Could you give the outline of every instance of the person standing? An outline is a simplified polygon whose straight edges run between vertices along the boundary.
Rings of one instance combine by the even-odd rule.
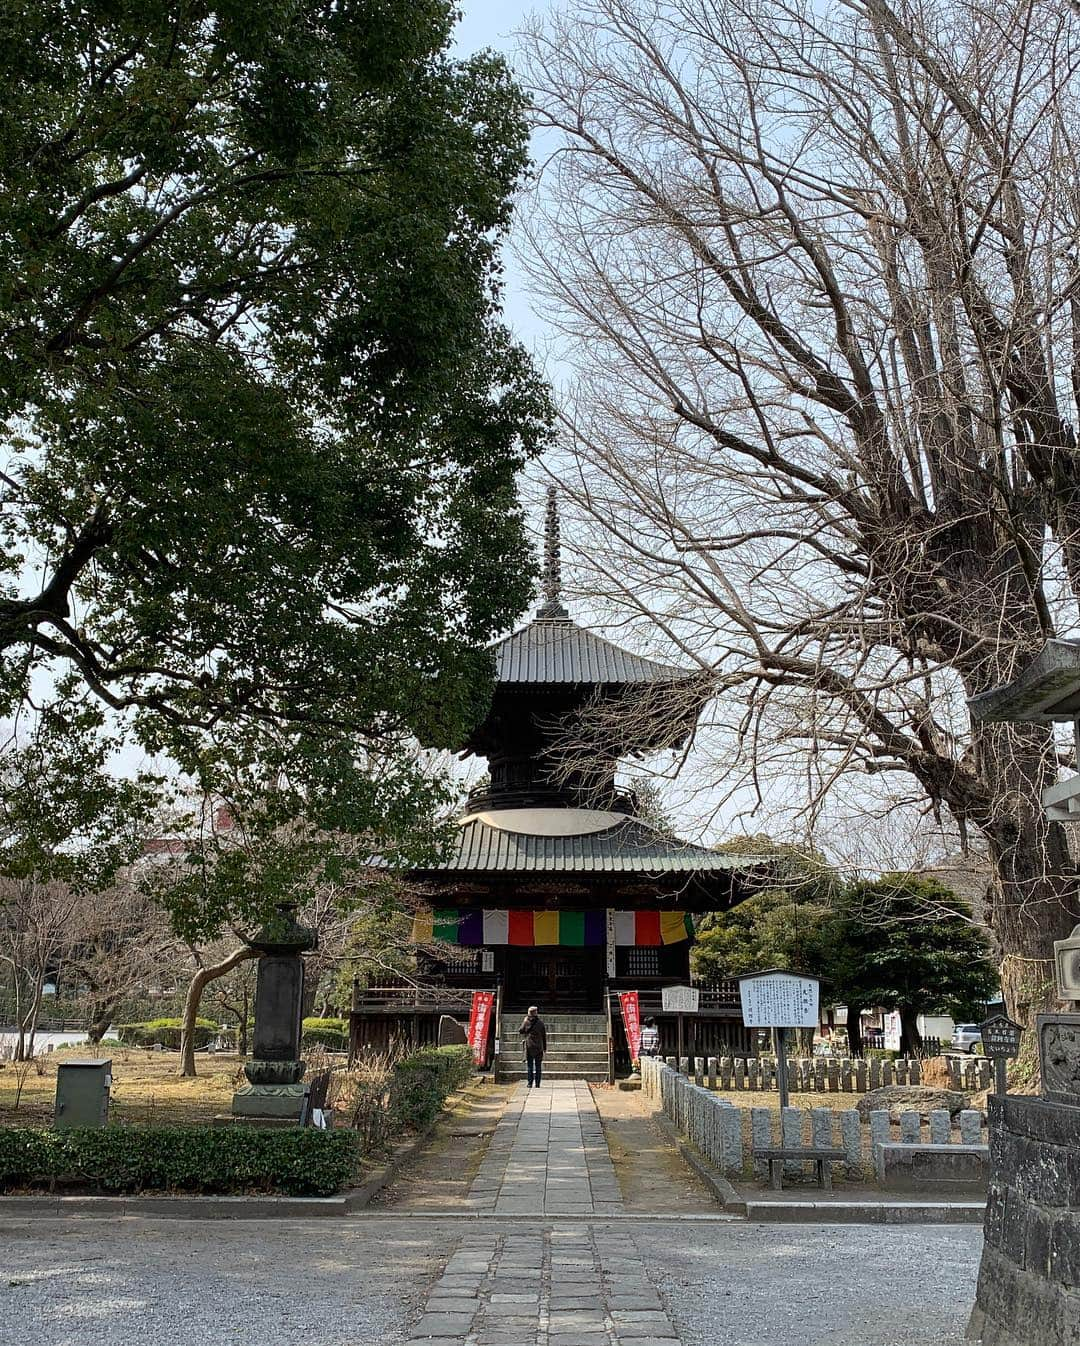
[[[646,1021],[641,1033],[640,1050],[642,1056],[655,1057],[659,1050],[660,1037],[655,1018],[650,1017]]]
[[[547,1049],[547,1038],[546,1027],[540,1018],[537,1006],[530,1006],[519,1030],[527,1067],[527,1087],[540,1086],[542,1070],[542,1061]]]

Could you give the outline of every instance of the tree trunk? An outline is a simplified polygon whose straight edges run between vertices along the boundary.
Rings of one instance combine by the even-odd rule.
[[[111,1023],[120,1002],[120,996],[114,996],[99,1001],[92,1006],[89,1022],[87,1026],[87,1037],[90,1044],[97,1045],[104,1036]]]
[[[918,1055],[922,1044],[922,1038],[918,1028],[916,1011],[909,1006],[901,1005],[899,1009],[901,1024],[901,1035],[900,1052],[901,1056],[912,1057]]]
[[[235,951],[222,961],[216,964],[199,968],[194,975],[187,991],[182,1018],[179,1075],[183,1077],[192,1077],[196,1075],[195,1051],[195,1029],[203,991],[209,983],[226,975],[242,962],[260,956],[258,951],[245,945]]]
[[[992,732],[1000,726],[990,726],[979,749],[994,753],[1011,768],[994,802],[991,818],[983,827],[995,869],[995,884],[989,922],[999,947],[1002,992],[1009,1015],[1025,1028],[1018,1068],[1020,1079],[1034,1084],[1038,1074],[1035,1016],[1057,1007],[1052,941],[1067,938],[1080,915],[1077,884],[1063,824],[1048,821],[1041,807],[1040,790],[1056,778],[1056,767],[1050,752],[1050,735],[1040,726],[1011,726],[1012,741]]]
[[[857,1058],[861,1057],[863,1052],[863,1044],[861,1028],[861,1017],[862,1007],[849,1004],[847,1008],[847,1023],[846,1027],[850,1056]]]

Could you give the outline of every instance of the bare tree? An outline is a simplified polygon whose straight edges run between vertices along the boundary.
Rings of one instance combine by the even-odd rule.
[[[1080,591],[1080,470],[1075,431],[1080,396],[1079,121],[1080,19],[1071,5],[1053,0],[590,0],[527,35],[528,71],[549,154],[529,227],[531,265],[574,372],[563,406],[564,454],[557,469],[577,506],[582,582],[615,619],[659,633],[712,681],[712,732],[723,737],[726,781],[767,793],[772,779],[800,779],[809,826],[856,774],[877,807],[922,801],[965,842],[984,844],[995,873],[992,919],[1009,1007],[1024,1022],[1053,996],[1048,946],[1077,920],[1074,874],[1061,826],[1045,822],[1038,798],[1061,764],[1049,729],[970,726],[964,698],[1007,678],[1044,640],[1075,622]]]
[[[78,895],[70,886],[58,881],[30,878],[0,878],[0,963],[7,967],[15,1020],[14,1060],[18,1062],[33,1059],[37,1028],[46,982],[55,973],[70,938],[70,928],[78,906]]]

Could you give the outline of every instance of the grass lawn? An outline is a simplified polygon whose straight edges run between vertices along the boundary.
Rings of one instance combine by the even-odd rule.
[[[179,1052],[155,1052],[107,1046],[99,1051],[91,1048],[45,1054],[38,1062],[30,1063],[18,1109],[14,1106],[18,1083],[17,1074],[22,1068],[10,1062],[0,1063],[0,1126],[50,1126],[53,1118],[57,1066],[65,1061],[99,1057],[112,1059],[113,1083],[110,1096],[110,1121],[156,1125],[210,1123],[215,1115],[230,1111],[232,1094],[238,1085],[246,1082],[242,1075],[242,1060],[236,1054],[198,1054],[196,1078],[178,1077]]]
[[[805,1093],[791,1092],[789,1096],[789,1106],[805,1109],[816,1108],[828,1108],[834,1111],[854,1109],[861,1094],[823,1091]],[[775,1089],[764,1091],[735,1090],[730,1091],[716,1090],[715,1097],[729,1102],[740,1108],[770,1108],[775,1110],[779,1108],[779,1094]]]

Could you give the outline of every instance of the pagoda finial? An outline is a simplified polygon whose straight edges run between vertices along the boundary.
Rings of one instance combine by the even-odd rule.
[[[537,613],[539,619],[566,619],[568,614],[561,601],[561,539],[556,487],[548,486],[544,534],[544,559],[541,577],[541,586],[543,602]]]

